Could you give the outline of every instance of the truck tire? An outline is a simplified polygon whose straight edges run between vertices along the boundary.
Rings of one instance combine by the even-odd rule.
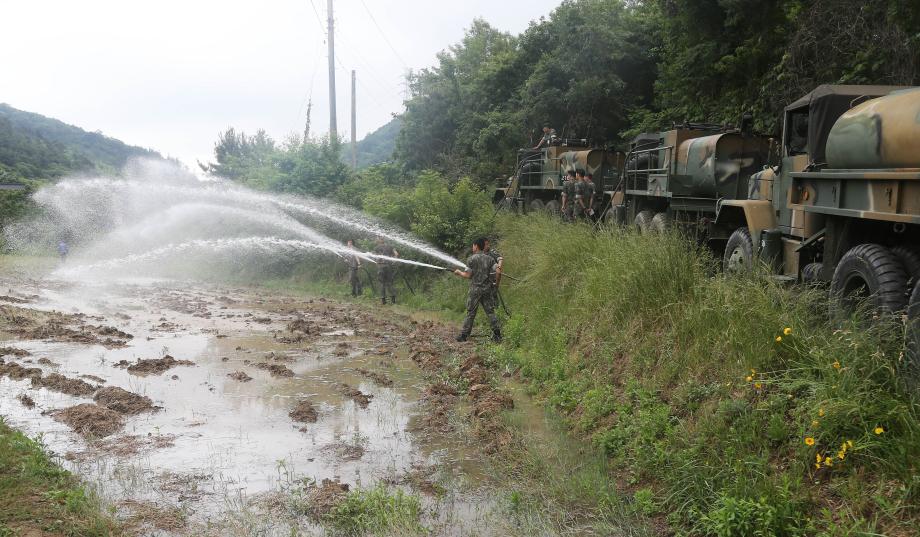
[[[907,305],[907,273],[895,254],[887,248],[878,244],[868,243],[853,247],[843,255],[835,268],[830,290],[831,303],[830,307],[832,316],[850,315],[859,301],[868,299],[874,308],[885,312],[894,313],[903,310]]]
[[[723,270],[725,273],[736,274],[750,271],[753,265],[753,240],[747,227],[742,227],[735,230],[728,239],[723,257]]]
[[[906,370],[908,378],[909,384],[916,390],[920,389],[920,285],[915,285],[911,295],[908,308],[907,351]]]
[[[545,206],[543,201],[539,199],[532,199],[529,204],[529,211],[535,213],[543,211]]]
[[[920,252],[915,248],[908,246],[901,245],[891,248],[892,252],[902,264],[906,271],[909,279],[907,292],[909,295],[920,278]]]
[[[561,211],[561,203],[557,200],[551,200],[545,204],[544,210],[549,214],[555,216],[559,215]]]
[[[801,277],[802,283],[809,284],[815,284],[819,283],[819,274],[824,264],[816,262],[806,265],[801,272]]]
[[[654,212],[650,210],[643,210],[638,213],[635,218],[634,222],[635,226],[639,232],[643,234],[647,233],[651,231],[651,223],[654,217]]]
[[[655,214],[650,223],[650,230],[657,233],[664,234],[671,228],[671,220],[669,216],[666,212],[660,212]]]

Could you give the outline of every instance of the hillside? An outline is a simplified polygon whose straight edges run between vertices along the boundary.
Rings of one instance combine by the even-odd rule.
[[[13,182],[50,180],[69,173],[89,171],[110,171],[120,169],[130,157],[163,158],[160,154],[151,150],[125,144],[121,141],[96,132],[88,132],[78,127],[34,113],[19,110],[0,102],[0,181],[7,183]]]
[[[391,160],[395,148],[396,140],[399,134],[401,127],[401,118],[395,117],[389,122],[374,131],[370,133],[357,143],[358,149],[358,155],[357,160],[359,170],[365,168]],[[350,158],[350,153],[346,152],[346,157]]]

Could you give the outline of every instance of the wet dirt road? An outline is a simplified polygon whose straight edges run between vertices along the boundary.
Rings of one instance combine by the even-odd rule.
[[[291,498],[313,498],[324,491],[384,483],[420,495],[424,510],[422,523],[439,535],[501,535],[500,510],[482,483],[480,452],[450,418],[458,402],[452,388],[433,381],[418,364],[437,357],[425,339],[437,330],[378,307],[290,296],[272,291],[149,281],[124,282],[105,286],[6,276],[0,278],[0,315],[4,323],[0,339],[0,414],[13,426],[33,437],[40,434],[48,450],[62,457],[62,463],[94,486],[132,533],[139,535],[264,535],[323,534],[323,527]]]

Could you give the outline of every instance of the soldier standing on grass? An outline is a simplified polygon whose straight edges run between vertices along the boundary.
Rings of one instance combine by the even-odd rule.
[[[460,333],[455,340],[461,342],[466,341],[470,335],[478,308],[481,304],[489,319],[493,333],[492,341],[500,342],[502,338],[498,319],[495,313],[495,305],[493,295],[491,291],[491,275],[494,270],[500,279],[501,270],[497,266],[495,260],[484,252],[485,246],[485,239],[479,238],[472,245],[473,254],[466,262],[467,270],[455,269],[454,274],[470,280],[470,284],[467,302],[467,315]]]
[[[564,221],[571,221],[573,213],[573,206],[575,202],[575,179],[576,179],[574,170],[568,170],[562,186],[562,217]]]
[[[353,297],[357,297],[363,293],[362,285],[358,273],[361,263],[360,259],[355,253],[344,258],[346,264],[348,268],[348,274],[351,287],[351,293]],[[347,245],[349,249],[354,249],[353,240],[349,239]]]
[[[576,172],[575,182],[573,186],[574,193],[573,216],[573,221],[579,221],[585,218],[586,214],[585,197],[586,191],[586,187],[584,179],[584,170],[578,169]]]
[[[392,261],[384,259],[378,259],[378,276],[381,287],[381,301],[383,305],[387,305],[387,296],[390,296],[392,305],[396,303],[396,294],[394,286],[395,274],[395,268]],[[385,243],[382,238],[378,238],[374,251],[375,254],[395,258],[399,257],[399,253],[392,247]]]
[[[593,174],[589,173],[585,175],[585,195],[587,212],[586,210],[586,219],[593,219],[594,213],[594,208],[593,208],[596,195],[596,186],[593,178]]]

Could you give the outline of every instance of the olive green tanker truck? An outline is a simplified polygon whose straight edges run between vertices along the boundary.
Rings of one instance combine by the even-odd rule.
[[[720,202],[715,224],[723,229],[734,228],[724,250],[723,265],[727,271],[749,268],[755,259],[765,260],[782,279],[827,282],[836,308],[849,309],[856,300],[869,299],[875,307],[892,312],[920,309],[920,212],[920,89],[883,86],[843,86],[823,85],[785,108],[779,165],[767,168],[751,177],[747,199],[726,199]]]
[[[498,208],[513,209],[523,213],[544,211],[558,215],[561,209],[561,198],[563,178],[568,171],[581,169],[593,175],[596,190],[600,195],[596,196],[594,207],[596,213],[600,214],[602,208],[607,206],[611,195],[616,186],[623,164],[623,155],[619,152],[591,147],[587,139],[554,139],[549,146],[537,150],[519,149],[515,172],[498,187],[494,193],[493,202]]]

